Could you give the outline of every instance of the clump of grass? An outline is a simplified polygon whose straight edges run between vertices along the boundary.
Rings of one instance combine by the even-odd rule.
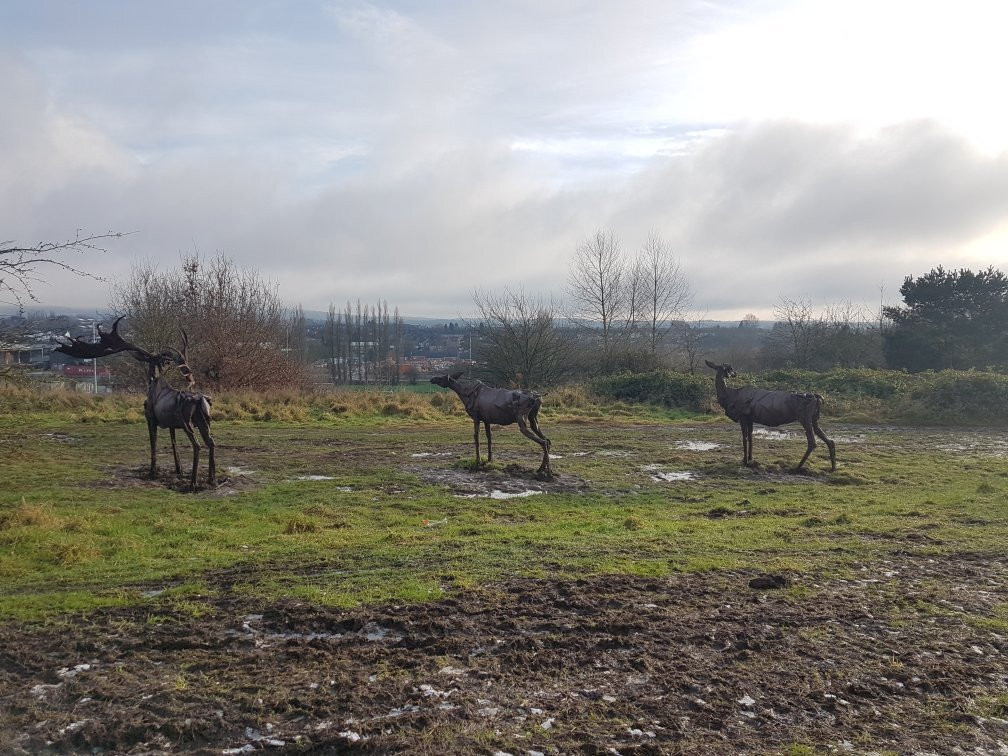
[[[21,504],[11,510],[0,513],[0,530],[9,530],[17,528],[26,528],[56,530],[63,528],[65,521],[53,512],[51,505],[45,504],[27,504],[23,496]]]
[[[89,544],[78,541],[54,544],[49,547],[48,556],[51,562],[64,566],[68,566],[80,564],[97,559],[100,555],[98,549]]]
[[[284,526],[284,533],[289,535],[319,532],[320,528],[318,522],[314,519],[301,514],[295,514],[288,519]]]
[[[624,520],[624,525],[625,529],[635,531],[643,529],[645,525],[644,521],[639,516],[631,515]]]

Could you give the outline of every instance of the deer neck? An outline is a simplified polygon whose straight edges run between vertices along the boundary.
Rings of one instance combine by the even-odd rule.
[[[729,395],[730,389],[728,389],[724,375],[719,372],[715,378],[715,388],[717,397],[719,402],[724,399]]]
[[[478,383],[465,385],[456,379],[450,379],[449,386],[458,396],[469,414],[471,414],[475,406],[475,399],[478,387],[482,384]]]

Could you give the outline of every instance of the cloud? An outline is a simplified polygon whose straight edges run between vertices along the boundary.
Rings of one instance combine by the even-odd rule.
[[[283,297],[313,310],[350,298],[385,299],[412,314],[454,315],[469,309],[472,289],[507,285],[560,295],[575,244],[601,225],[613,228],[631,253],[654,228],[676,248],[702,307],[733,317],[750,310],[767,319],[778,296],[874,300],[881,283],[893,294],[905,275],[925,272],[934,265],[1004,265],[1008,212],[1008,156],[977,142],[975,133],[922,111],[927,82],[870,92],[869,59],[876,60],[894,18],[875,28],[846,88],[842,72],[815,45],[794,36],[811,21],[778,2],[764,15],[730,5],[631,2],[615,15],[603,4],[434,7],[421,13],[415,6],[350,2],[284,9],[268,4],[229,4],[188,31],[199,4],[157,16],[165,32],[155,40],[141,11],[129,11],[122,22],[138,42],[115,45],[98,19],[77,19],[85,45],[66,33],[26,31],[26,43],[0,48],[0,160],[0,236],[28,241],[65,238],[77,229],[138,231],[92,261],[97,273],[123,276],[136,258],[154,257],[171,266],[183,250],[221,251],[279,282]],[[101,305],[101,287],[53,274],[46,301]],[[891,83],[910,76],[921,42],[913,35],[897,70],[878,74]],[[950,70],[924,69],[940,94],[951,89],[956,62],[944,57]],[[887,99],[908,104],[861,117],[858,88],[867,104]],[[812,115],[800,112],[818,76],[820,71]],[[818,20],[807,40],[819,40],[829,30]],[[967,59],[978,65],[994,53],[980,51]]]

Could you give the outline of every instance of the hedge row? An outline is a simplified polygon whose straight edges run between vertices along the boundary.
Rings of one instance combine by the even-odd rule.
[[[767,388],[816,392],[824,396],[824,416],[866,422],[877,421],[945,425],[994,425],[1008,421],[1008,375],[993,372],[953,371],[910,373],[898,371],[859,369],[838,369],[821,373],[798,370],[776,370],[757,375],[740,375],[729,382],[734,387],[749,384]],[[692,375],[667,371],[656,371],[648,373],[624,374],[597,379],[592,384],[592,390],[601,396],[616,400],[641,402],[700,411],[718,412],[713,384],[713,375]]]

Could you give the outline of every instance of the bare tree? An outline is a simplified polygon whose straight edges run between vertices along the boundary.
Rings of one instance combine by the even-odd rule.
[[[477,291],[472,295],[480,318],[469,324],[479,335],[478,360],[484,364],[486,375],[500,385],[515,386],[525,389],[547,386],[557,382],[570,370],[573,345],[570,332],[556,327],[554,303],[530,296],[521,290],[505,290],[499,294]]]
[[[774,341],[784,350],[788,360],[794,367],[806,369],[810,367],[812,351],[817,329],[817,322],[811,302],[806,299],[792,299],[782,295],[774,309],[774,313],[777,324],[774,331]]]
[[[703,323],[707,317],[707,310],[683,319],[677,323],[681,328],[680,346],[684,370],[694,376],[701,362],[702,352],[702,331]]]
[[[205,260],[196,253],[184,256],[180,268],[161,272],[152,261],[135,264],[128,278],[114,284],[108,309],[126,315],[135,338],[142,343],[171,343],[182,326],[197,344],[189,363],[200,377],[200,385],[214,388],[269,388],[307,385],[308,378],[301,364],[284,351],[291,326],[291,313],[279,298],[275,285],[261,279],[255,269],[239,269],[232,260],[221,255]]]
[[[46,268],[63,270],[81,276],[98,280],[102,279],[67,262],[67,258],[72,255],[107,251],[105,245],[110,240],[120,238],[126,234],[111,231],[100,234],[82,234],[79,230],[73,239],[57,242],[41,242],[31,246],[19,246],[14,240],[0,241],[0,303],[17,305],[19,314],[23,314],[25,301],[38,301],[34,291],[35,285],[43,282],[40,270]]]
[[[624,278],[624,262],[619,241],[611,230],[599,229],[578,245],[572,260],[568,288],[576,316],[598,322],[602,327],[604,351],[607,361],[610,354],[610,338],[614,325],[619,322],[627,308],[626,285]]]
[[[650,354],[655,354],[671,323],[682,317],[683,310],[688,306],[691,299],[690,287],[678,261],[675,257],[670,246],[656,231],[652,229],[641,251],[635,269],[639,269],[639,277],[642,296],[639,308],[648,329]]]

